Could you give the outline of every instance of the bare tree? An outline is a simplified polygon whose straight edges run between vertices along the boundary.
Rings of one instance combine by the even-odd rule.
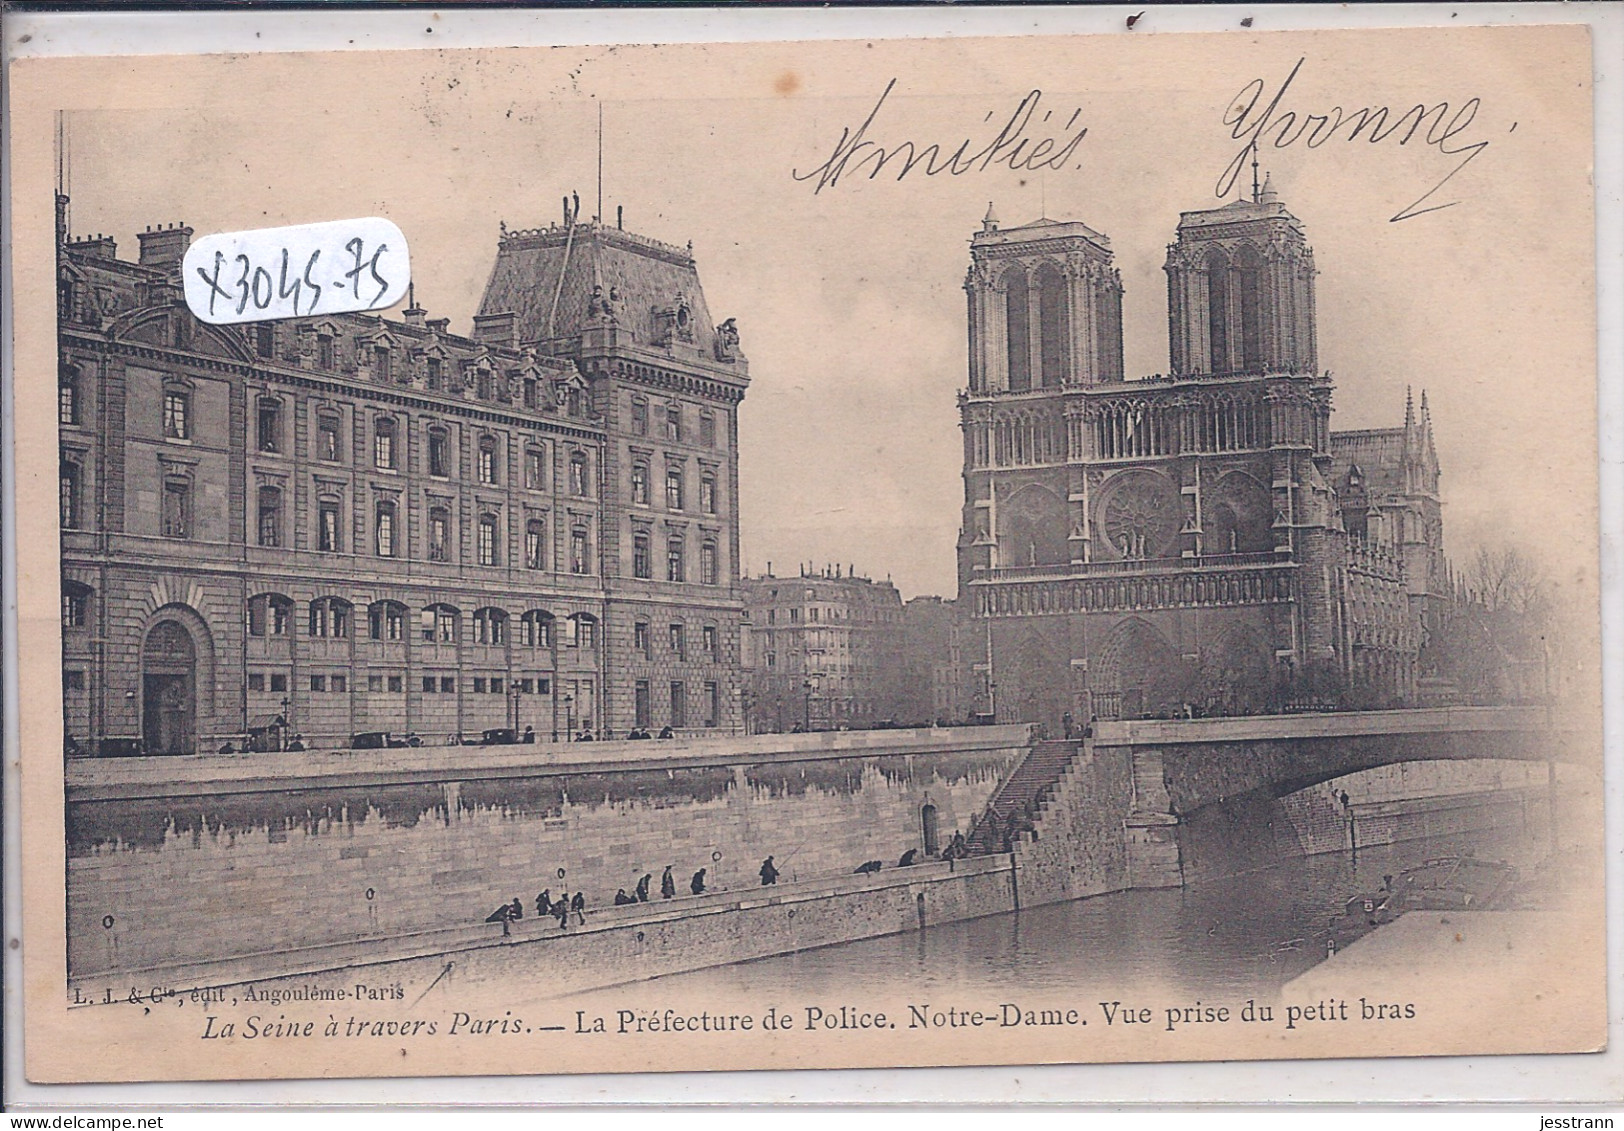
[[[1550,612],[1551,586],[1540,562],[1521,546],[1509,545],[1496,548],[1480,546],[1467,571],[1466,584],[1476,598],[1490,614],[1507,614],[1523,620],[1531,626],[1544,621]]]

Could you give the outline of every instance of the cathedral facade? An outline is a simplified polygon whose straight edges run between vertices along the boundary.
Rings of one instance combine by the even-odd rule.
[[[494,268],[470,333],[456,333],[412,302],[399,319],[349,313],[218,328],[195,320],[184,303],[179,271],[192,231],[177,225],[141,232],[138,258],[120,258],[111,238],[67,238],[64,198],[58,200],[59,411],[64,717],[70,752],[170,754],[281,747],[300,734],[308,745],[345,745],[356,732],[412,732],[441,743],[506,727],[544,740],[652,726],[702,733],[737,729],[740,703],[736,413],[749,381],[733,322],[710,323],[692,252],[566,212],[560,224],[500,234]]]
[[[969,386],[960,396],[965,498],[958,549],[960,602],[972,618],[980,715],[1063,726],[1066,719],[1259,712],[1306,699],[1397,703],[1412,697],[1429,603],[1446,591],[1431,418],[1408,409],[1404,428],[1342,434],[1331,431],[1333,382],[1317,365],[1314,257],[1301,224],[1266,186],[1219,208],[1183,213],[1166,259],[1170,374],[1130,380],[1123,373],[1121,284],[1108,238],[1081,223],[1045,220],[1006,230],[990,212],[972,241],[968,276]]]

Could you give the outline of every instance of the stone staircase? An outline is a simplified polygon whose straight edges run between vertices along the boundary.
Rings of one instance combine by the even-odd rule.
[[[1080,740],[1041,740],[1032,746],[1022,760],[998,788],[968,838],[969,853],[974,855],[1004,852],[1006,834],[1016,841],[1032,831],[1045,803],[1070,766],[1074,763],[1083,745]]]

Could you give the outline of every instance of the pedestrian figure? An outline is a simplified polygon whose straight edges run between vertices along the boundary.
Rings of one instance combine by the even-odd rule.
[[[535,898],[536,917],[546,917],[550,915],[552,911],[552,905],[550,895],[550,889],[546,889]]]
[[[624,888],[618,889],[613,901],[615,906],[621,906],[636,903],[635,899],[626,893]]]
[[[524,914],[522,903],[518,897],[514,897],[509,906],[509,920],[514,921],[522,919]]]
[[[652,874],[644,874],[637,883],[634,894],[636,902],[648,902],[650,893],[650,883],[652,879]]]
[[[676,888],[671,865],[667,865],[664,869],[661,881],[661,891],[662,899],[672,899],[676,892]]]
[[[484,920],[488,923],[501,923],[503,935],[507,937],[510,933],[509,921],[511,916],[512,904],[502,904]]]
[[[667,724],[659,733],[658,738],[664,740],[669,739],[673,739],[675,736],[673,728]]]
[[[918,849],[910,848],[901,857],[898,863],[898,867],[905,867],[914,866],[918,853]]]
[[[863,863],[854,870],[854,874],[871,874],[881,872],[883,865],[882,861],[876,860],[871,860]]]
[[[950,844],[950,849],[953,853],[955,858],[965,858],[968,854],[967,843],[962,831],[955,831],[954,835]]]
[[[693,874],[690,884],[691,895],[703,895],[706,889],[705,884],[706,868],[701,868]]]
[[[574,912],[579,923],[584,925],[584,911],[585,901],[583,892],[577,891],[573,896],[570,903],[570,910]]]
[[[533,744],[535,741],[535,734],[533,726],[527,725],[524,731],[522,741],[527,744]]]
[[[774,859],[770,854],[763,862],[760,868],[760,878],[763,886],[775,885],[780,873],[774,864]]]
[[[558,919],[560,930],[567,929],[569,910],[569,892],[561,892],[559,899],[552,906],[552,913]]]

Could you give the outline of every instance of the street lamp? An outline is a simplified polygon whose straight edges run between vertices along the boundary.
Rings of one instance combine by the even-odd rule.
[[[292,702],[288,696],[283,696],[280,701],[281,711],[281,733],[279,737],[279,748],[285,749],[288,744],[288,735],[291,730],[290,707]]]
[[[521,697],[522,693],[518,681],[512,680],[509,687],[509,696],[512,706],[512,726],[516,735],[520,727],[520,720],[519,716]]]
[[[572,694],[566,693],[563,698],[566,715],[565,741],[574,741],[573,728],[573,706],[574,700]]]

